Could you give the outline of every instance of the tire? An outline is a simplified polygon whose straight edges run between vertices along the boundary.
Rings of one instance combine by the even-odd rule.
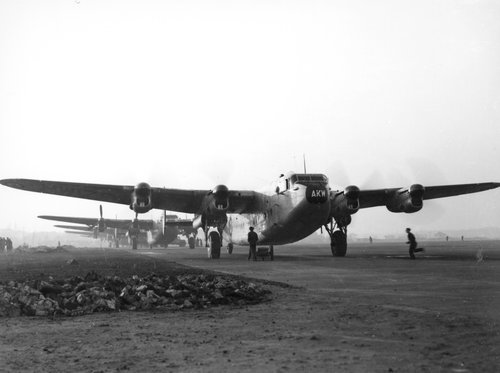
[[[219,259],[220,257],[221,242],[219,233],[214,231],[211,231],[209,235],[210,245],[208,249],[208,257],[211,259]]]
[[[345,234],[341,231],[334,231],[331,237],[331,247],[332,255],[336,257],[343,257],[346,255],[347,247],[347,238]]]
[[[195,238],[193,237],[188,237],[188,244],[190,249],[194,249],[195,247]]]
[[[137,240],[138,239],[134,238],[132,240],[132,248],[133,250],[137,250]]]
[[[232,243],[229,243],[227,247],[227,252],[228,254],[232,254],[234,247]]]

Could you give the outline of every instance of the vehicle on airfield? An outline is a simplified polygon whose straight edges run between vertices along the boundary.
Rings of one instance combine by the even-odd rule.
[[[282,175],[268,188],[258,192],[249,190],[230,190],[224,185],[218,185],[210,190],[174,189],[152,187],[144,182],[131,186],[20,179],[8,179],[0,180],[0,184],[10,187],[29,191],[103,201],[128,205],[136,214],[145,213],[153,209],[159,209],[194,214],[195,218],[190,223],[194,231],[201,227],[205,234],[209,258],[219,258],[223,240],[228,246],[228,253],[232,252],[233,245],[248,245],[247,236],[249,227],[253,226],[259,237],[258,245],[269,245],[272,251],[274,245],[281,245],[301,240],[324,226],[330,237],[332,255],[342,257],[346,255],[347,245],[347,227],[351,223],[352,215],[365,208],[384,206],[391,212],[414,213],[422,209],[424,200],[434,199],[484,191],[500,187],[500,183],[492,182],[472,184],[461,184],[424,187],[420,184],[414,184],[409,187],[362,190],[353,184],[337,191],[330,187],[328,178],[322,174],[290,172]]]
[[[134,250],[139,245],[147,245],[151,247],[158,245],[167,248],[169,244],[174,243],[184,246],[186,241],[179,239],[179,235],[184,235],[188,236],[189,247],[194,249],[195,245],[194,233],[195,231],[192,227],[192,221],[187,219],[179,219],[177,215],[167,215],[165,210],[161,221],[136,219],[132,220],[128,219],[109,219],[103,218],[102,205],[100,205],[100,218],[91,218],[41,215],[37,218],[68,223],[81,224],[79,225],[55,225],[55,227],[67,229],[74,229],[81,232],[84,231],[90,232],[95,239],[100,238],[108,241],[112,245],[118,248],[121,242],[128,240]]]

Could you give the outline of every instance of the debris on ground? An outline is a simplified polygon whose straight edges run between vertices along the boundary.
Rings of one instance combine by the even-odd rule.
[[[267,300],[270,291],[250,282],[235,278],[217,275],[195,274],[172,276],[162,276],[151,274],[142,278],[136,275],[126,278],[115,276],[102,276],[93,271],[87,274],[84,278],[77,276],[63,280],[57,280],[51,277],[47,281],[37,280],[22,282],[10,281],[6,283],[0,283],[0,316],[43,316],[62,315],[73,316],[93,313],[126,310],[176,309],[203,308],[220,305],[241,305],[254,304]]]

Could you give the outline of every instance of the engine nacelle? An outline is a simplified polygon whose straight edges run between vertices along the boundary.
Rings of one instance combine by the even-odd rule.
[[[360,191],[357,186],[352,185],[347,187],[346,187],[344,191],[336,194],[332,197],[331,202],[331,216],[338,220],[356,213],[359,209],[360,206],[359,201],[359,195]]]
[[[152,193],[150,185],[144,182],[143,182],[136,185],[132,194],[132,202],[130,206],[130,209],[137,213],[145,213],[149,211],[153,208],[152,203]]]
[[[97,225],[98,231],[102,233],[103,232],[106,230],[106,225],[104,219],[102,219],[102,218],[98,220],[98,224]]]
[[[226,185],[217,185],[211,192],[211,199],[208,207],[210,212],[215,213],[225,213],[229,207],[229,191]]]
[[[396,212],[413,213],[418,211],[422,209],[423,205],[423,197],[425,189],[422,185],[418,184],[412,184],[409,189],[402,189],[395,192],[386,205],[387,209],[392,212]]]

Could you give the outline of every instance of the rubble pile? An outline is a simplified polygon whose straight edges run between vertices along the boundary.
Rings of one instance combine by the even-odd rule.
[[[204,308],[222,304],[242,305],[259,303],[267,299],[270,291],[254,284],[238,279],[215,275],[193,274],[174,276],[161,276],[153,274],[142,278],[136,275],[126,278],[115,276],[102,276],[94,272],[89,272],[84,278],[77,276],[64,280],[56,280],[50,277],[48,281],[37,280],[26,282],[9,281],[0,285],[0,316],[13,316],[24,315],[35,316],[62,315],[73,316],[105,311],[167,309]]]

